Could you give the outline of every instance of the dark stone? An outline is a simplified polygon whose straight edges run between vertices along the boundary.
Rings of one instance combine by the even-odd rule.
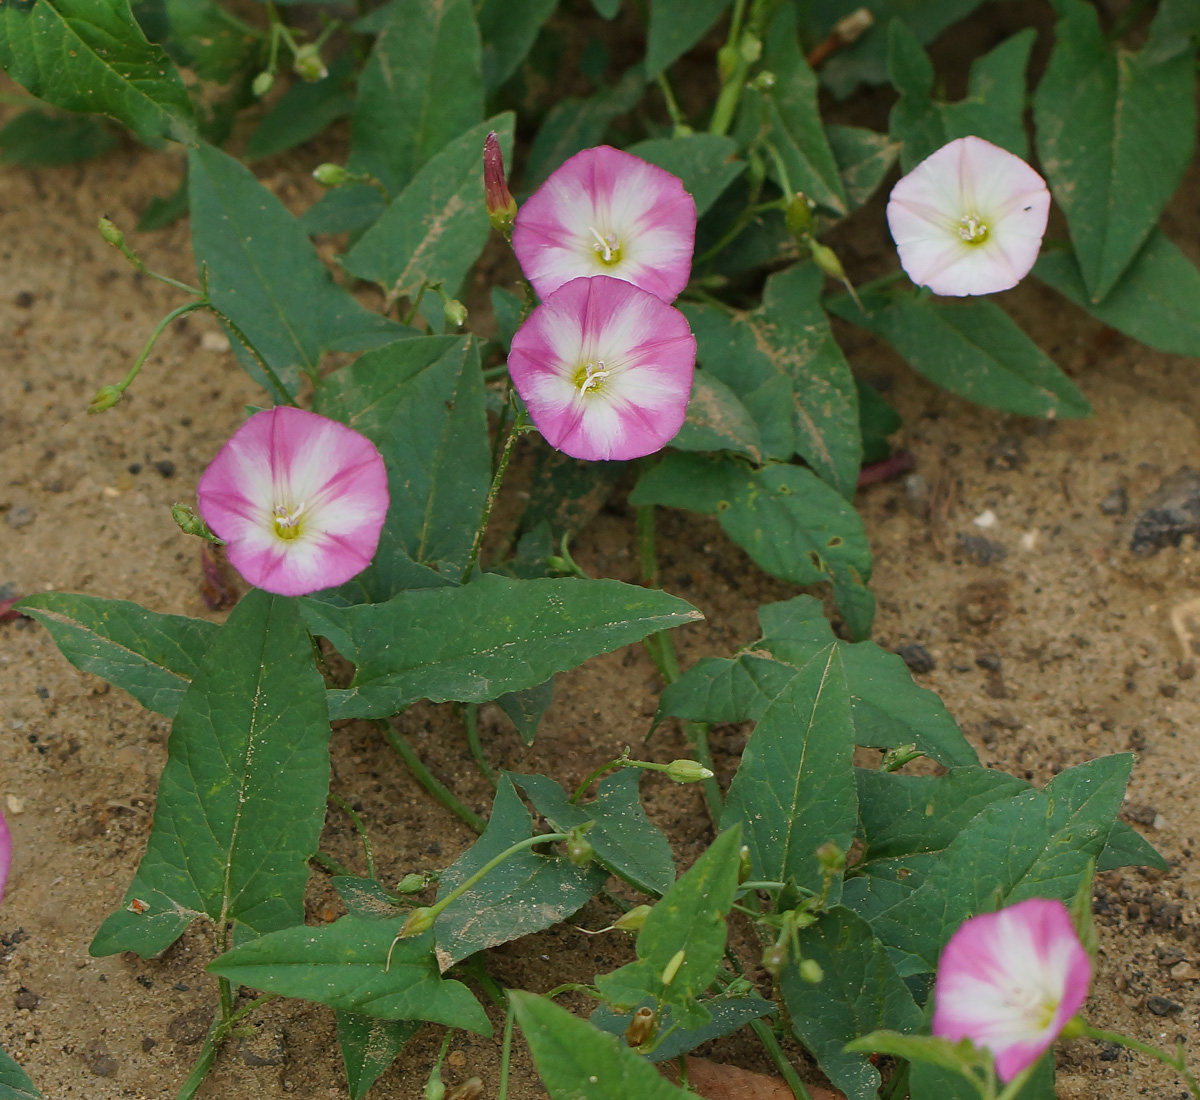
[[[17,307],[26,309],[31,308],[34,302],[34,295],[28,291],[22,291],[17,293],[14,300]]]
[[[40,1003],[40,997],[24,987],[21,987],[15,997],[15,1006],[19,1009],[33,1010],[37,1008]]]
[[[1146,826],[1153,826],[1158,811],[1150,805],[1140,804],[1127,807],[1123,810],[1121,815],[1130,821]]]
[[[920,674],[928,673],[936,669],[936,661],[926,648],[918,643],[906,643],[897,647],[895,651],[905,663],[911,671]]]
[[[140,473],[143,467],[141,463],[133,463],[128,466],[128,472],[135,475]]]
[[[978,667],[991,672],[1000,672],[1001,668],[1001,659],[999,655],[994,653],[981,653],[976,656],[975,662]]]
[[[1101,1041],[1099,1045],[1101,1046],[1100,1060],[1106,1062],[1113,1062],[1119,1060],[1122,1052],[1122,1047],[1117,1043],[1105,1041]]]
[[[111,1054],[106,1044],[102,1040],[94,1039],[87,1044],[80,1055],[81,1061],[92,1074],[102,1077],[113,1077],[117,1074],[118,1064]]]
[[[243,1063],[250,1068],[259,1068],[283,1065],[286,1060],[286,1045],[284,1033],[278,1029],[263,1027],[257,1027],[254,1035],[240,1040],[238,1050]]]
[[[1165,1016],[1172,1015],[1181,1011],[1183,1006],[1162,996],[1157,995],[1147,998],[1146,1008],[1152,1013],[1158,1016]]]
[[[1122,516],[1127,514],[1129,505],[1128,494],[1124,487],[1116,486],[1099,502],[1099,509],[1103,514],[1113,516]]]
[[[168,479],[174,477],[176,472],[176,465],[170,460],[164,459],[154,462],[155,468],[160,474],[164,478]]]
[[[1179,546],[1185,534],[1200,534],[1200,472],[1184,466],[1162,482],[1158,489],[1147,498],[1136,521],[1130,544],[1130,551],[1142,557],[1152,556],[1165,546]]]
[[[179,1014],[172,1018],[167,1027],[167,1034],[169,1038],[185,1046],[199,1043],[207,1034],[212,1018],[212,1009],[202,1006]]]
[[[4,518],[6,523],[12,528],[17,529],[27,526],[33,522],[36,516],[34,509],[28,506],[24,506],[10,510],[5,512]]]
[[[141,1048],[144,1053],[148,1053],[153,1050],[156,1045],[157,1047],[157,1040],[151,1037],[144,1037],[141,1044]]]
[[[979,565],[988,565],[1004,560],[1008,552],[1005,546],[981,536],[959,533],[957,537],[961,550],[970,560]]]

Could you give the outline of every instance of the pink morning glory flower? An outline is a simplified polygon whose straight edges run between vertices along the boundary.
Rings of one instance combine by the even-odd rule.
[[[628,460],[657,451],[678,433],[685,419],[694,370],[696,343],[683,314],[653,295],[617,278],[599,276],[572,280],[547,297],[515,335],[508,363],[510,375],[536,426],[552,446],[573,457],[590,460]]]
[[[953,140],[918,164],[894,186],[887,205],[887,218],[904,270],[916,284],[927,286],[938,295],[961,296],[988,294],[1012,288],[1028,273],[1036,260],[1048,218],[1050,195],[1044,180],[1022,159],[980,138],[971,136]]]
[[[197,491],[199,512],[214,533],[227,542],[227,559],[249,583],[273,593],[295,596],[342,584],[366,568],[375,553],[389,503],[386,473],[382,457],[368,438],[336,421],[298,408],[280,407],[253,414],[226,443],[200,479]]]
[[[992,913],[970,918],[955,932],[941,954],[934,993],[933,1034],[954,1041],[965,1039],[993,1054],[998,1077],[1005,1083],[1038,1060],[1086,1001],[1092,967],[1065,906],[1059,901],[1033,898]]]
[[[696,205],[677,177],[633,155],[601,145],[574,155],[552,174],[516,214],[512,243],[520,265],[540,297],[545,298],[564,284],[579,277],[605,275],[629,282],[671,303],[689,280],[696,228]]]
[[[0,900],[2,900],[10,866],[12,853],[11,836],[4,815],[0,811]]]

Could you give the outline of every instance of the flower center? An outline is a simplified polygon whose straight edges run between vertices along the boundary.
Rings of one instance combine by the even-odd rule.
[[[602,263],[610,266],[617,263],[620,259],[621,247],[618,237],[612,232],[601,234],[595,227],[589,226],[589,230],[594,240],[592,247],[599,257]]]
[[[977,214],[972,213],[963,216],[960,220],[958,232],[963,241],[969,244],[978,245],[983,243],[987,240],[989,232],[988,226],[981,220]]]
[[[606,369],[603,360],[599,360],[597,363],[587,362],[576,370],[573,380],[581,395],[592,391],[600,392],[603,381],[612,373],[612,369]]]
[[[305,504],[301,504],[295,508],[285,504],[276,504],[273,513],[273,525],[275,533],[279,538],[290,541],[299,537],[302,533],[301,520],[305,510]]]

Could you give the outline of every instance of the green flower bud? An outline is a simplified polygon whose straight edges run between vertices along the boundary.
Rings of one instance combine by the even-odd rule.
[[[811,230],[812,220],[811,215],[812,207],[806,195],[801,192],[796,192],[789,201],[785,216],[785,220],[788,231],[793,237],[799,241],[807,238]]]
[[[796,929],[801,930],[809,927],[816,923],[817,917],[811,911],[805,910],[795,910],[792,915],[792,923]]]
[[[98,390],[88,407],[88,412],[94,414],[102,412],[113,407],[121,401],[123,396],[123,390],[115,385],[107,385]]]
[[[762,958],[762,967],[773,977],[779,977],[787,963],[788,957],[788,951],[786,943],[778,943],[765,949]]]
[[[466,307],[461,302],[456,299],[448,299],[444,305],[444,316],[447,324],[457,327],[461,327],[467,320],[468,314]]]
[[[418,892],[425,888],[426,884],[426,879],[424,875],[417,873],[409,873],[402,878],[396,888],[397,892],[401,894],[413,894]]]
[[[685,949],[680,949],[672,957],[664,968],[661,975],[662,985],[667,986],[671,985],[682,966],[685,959],[686,952]]]
[[[571,829],[565,842],[567,858],[576,867],[584,868],[590,865],[594,858],[594,849],[591,843],[587,839],[581,826]]]
[[[427,1081],[423,1090],[423,1094],[424,1100],[444,1100],[446,1093],[446,1089],[440,1075],[440,1071],[435,1069]]]
[[[846,853],[831,841],[824,844],[817,848],[815,853],[822,873],[836,873],[842,871],[845,866]]]
[[[345,166],[327,162],[318,165],[312,174],[314,179],[323,186],[330,188],[338,187],[346,182],[349,174]]]
[[[750,86],[756,91],[760,93],[766,93],[771,91],[774,87],[776,82],[776,78],[774,74],[767,70],[763,70],[756,75]]]
[[[635,932],[640,930],[645,923],[647,917],[652,909],[652,905],[642,904],[631,909],[614,922],[613,928],[628,932]]]
[[[178,526],[185,534],[198,536],[212,542],[220,542],[202,518],[191,508],[181,503],[175,503],[172,507],[172,516]]]
[[[809,244],[813,260],[824,273],[840,281],[846,281],[846,274],[835,252],[827,246],[812,240]]]
[[[743,845],[739,848],[738,857],[738,880],[739,884],[746,882],[751,878],[753,872],[753,868],[750,851],[748,845]]]
[[[296,51],[293,61],[293,71],[303,80],[309,83],[314,83],[324,79],[328,76],[328,70],[317,47],[313,45],[306,45]]]
[[[744,997],[753,992],[754,988],[753,984],[745,978],[739,976],[731,981],[726,990],[726,995],[730,997]]]
[[[738,49],[733,43],[726,43],[717,53],[718,73],[722,83],[728,81],[736,68],[738,59]]]
[[[752,64],[758,60],[762,53],[762,42],[758,37],[750,33],[745,33],[742,38],[739,48],[740,57],[748,64]]]
[[[822,967],[813,959],[807,958],[800,961],[799,968],[800,978],[810,984],[819,984],[823,979],[824,975]]]
[[[100,217],[98,224],[98,229],[104,241],[114,247],[121,248],[124,243],[124,236],[122,231],[107,217]]]
[[[626,1041],[630,1047],[640,1047],[651,1039],[657,1029],[657,1013],[652,1009],[645,1006],[636,1011],[625,1032]]]
[[[679,783],[686,783],[699,782],[713,777],[713,772],[696,761],[689,759],[676,759],[667,766],[666,773],[671,779]]]
[[[398,939],[411,938],[422,934],[432,928],[436,919],[430,907],[421,907],[413,910],[398,933]]]
[[[268,71],[261,71],[255,77],[251,86],[253,95],[257,98],[261,98],[267,94],[273,86],[275,79],[274,74]]]

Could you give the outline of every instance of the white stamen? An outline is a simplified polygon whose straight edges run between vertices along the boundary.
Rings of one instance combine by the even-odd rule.
[[[601,381],[609,376],[613,371],[605,369],[603,360],[599,360],[597,365],[589,361],[585,365],[586,376],[579,388],[581,393],[586,393],[591,389],[597,387]]]
[[[273,523],[276,534],[282,538],[291,539],[299,535],[298,527],[307,505],[302,502],[298,507],[292,508],[284,504],[276,504],[273,510]]]
[[[603,262],[611,264],[614,260],[616,251],[621,247],[618,238],[612,232],[602,235],[595,227],[589,226],[589,230],[596,242],[593,246],[594,250],[599,253]]]
[[[988,226],[975,214],[969,214],[964,216],[960,219],[959,236],[968,243],[981,243],[988,237]]]

